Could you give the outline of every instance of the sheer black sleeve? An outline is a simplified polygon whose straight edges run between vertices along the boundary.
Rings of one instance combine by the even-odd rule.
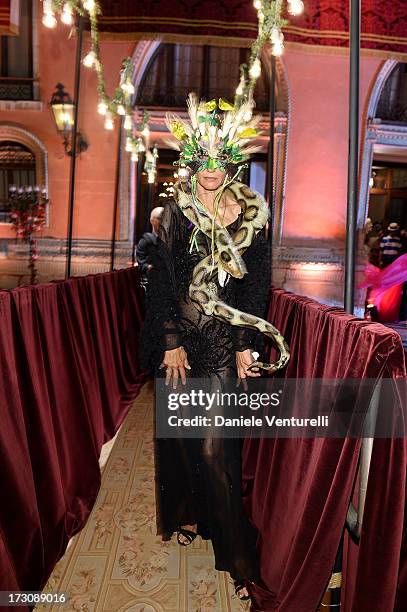
[[[243,256],[245,262],[247,267],[247,274],[241,279],[235,279],[235,284],[236,308],[242,311],[258,316],[262,318],[266,318],[270,285],[271,265],[269,246],[262,230],[257,234],[252,243]],[[253,349],[257,348],[258,341],[261,334],[255,330],[248,328],[234,326],[232,329],[233,341],[235,351],[242,351],[248,348]]]
[[[157,243],[150,252],[152,268],[148,275],[148,281],[146,291],[146,315],[141,337],[141,344],[142,366],[147,367],[156,367],[160,365],[164,351],[173,349],[182,345],[182,337],[179,325],[179,313],[175,283],[174,262],[174,248],[179,228],[179,213],[177,205],[173,201],[169,201],[165,207],[162,217]]]

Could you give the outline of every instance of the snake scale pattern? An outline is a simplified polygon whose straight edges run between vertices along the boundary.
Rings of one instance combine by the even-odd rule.
[[[261,196],[242,183],[234,182],[228,186],[226,190],[241,207],[243,214],[242,221],[237,231],[232,238],[227,229],[216,223],[214,232],[215,252],[207,256],[195,266],[189,289],[189,296],[198,310],[208,315],[235,326],[246,327],[257,330],[272,340],[280,354],[279,358],[276,363],[269,363],[254,361],[248,369],[262,369],[272,373],[284,367],[289,360],[290,356],[289,348],[280,332],[269,322],[259,317],[239,310],[228,305],[219,299],[217,292],[216,278],[220,278],[222,271],[236,278],[242,278],[247,271],[242,255],[251,244],[257,232],[264,227],[268,218],[268,207]],[[200,212],[191,195],[177,187],[174,194],[176,202],[186,217],[207,236],[212,237],[212,217]]]

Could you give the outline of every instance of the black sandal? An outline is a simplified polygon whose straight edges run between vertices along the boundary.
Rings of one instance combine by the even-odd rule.
[[[247,588],[244,580],[240,579],[234,579],[233,581],[235,589],[235,593],[239,600],[244,601],[246,601],[250,599],[250,595],[239,595],[240,592],[245,588]]]
[[[194,541],[197,536],[197,533],[188,529],[180,528],[177,532],[177,539],[178,543],[182,546],[189,546]],[[189,542],[184,542],[180,540],[180,535],[184,536],[188,541]]]

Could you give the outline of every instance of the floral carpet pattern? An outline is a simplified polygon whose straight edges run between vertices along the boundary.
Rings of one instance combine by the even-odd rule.
[[[181,547],[175,541],[163,542],[156,536],[155,525],[154,475],[153,458],[153,386],[150,381],[142,389],[114,441],[110,441],[104,448],[101,455],[102,485],[94,508],[84,529],[72,539],[66,553],[56,566],[44,590],[45,593],[65,592],[69,598],[65,605],[37,606],[35,610],[61,612],[241,612],[250,610],[248,603],[239,601],[233,592],[233,586],[227,573],[214,571],[214,560],[210,543],[197,538],[190,547]]]

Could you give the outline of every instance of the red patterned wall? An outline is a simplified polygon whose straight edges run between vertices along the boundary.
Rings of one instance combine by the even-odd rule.
[[[236,43],[249,45],[256,34],[257,26],[256,12],[250,0],[163,0],[159,1],[123,0],[102,0],[103,12],[100,28],[112,37],[145,38],[158,38],[169,41],[180,41],[211,42],[219,44],[231,45]],[[340,46],[348,46],[349,10],[349,0],[304,0],[305,8],[304,15],[297,17],[290,17],[290,25],[284,29],[286,41],[311,45]],[[393,0],[389,2],[381,0],[362,0],[362,46],[366,49],[379,49],[395,53],[407,53],[407,0]]]
[[[9,34],[10,22],[10,8],[11,0],[0,0],[0,35]]]

